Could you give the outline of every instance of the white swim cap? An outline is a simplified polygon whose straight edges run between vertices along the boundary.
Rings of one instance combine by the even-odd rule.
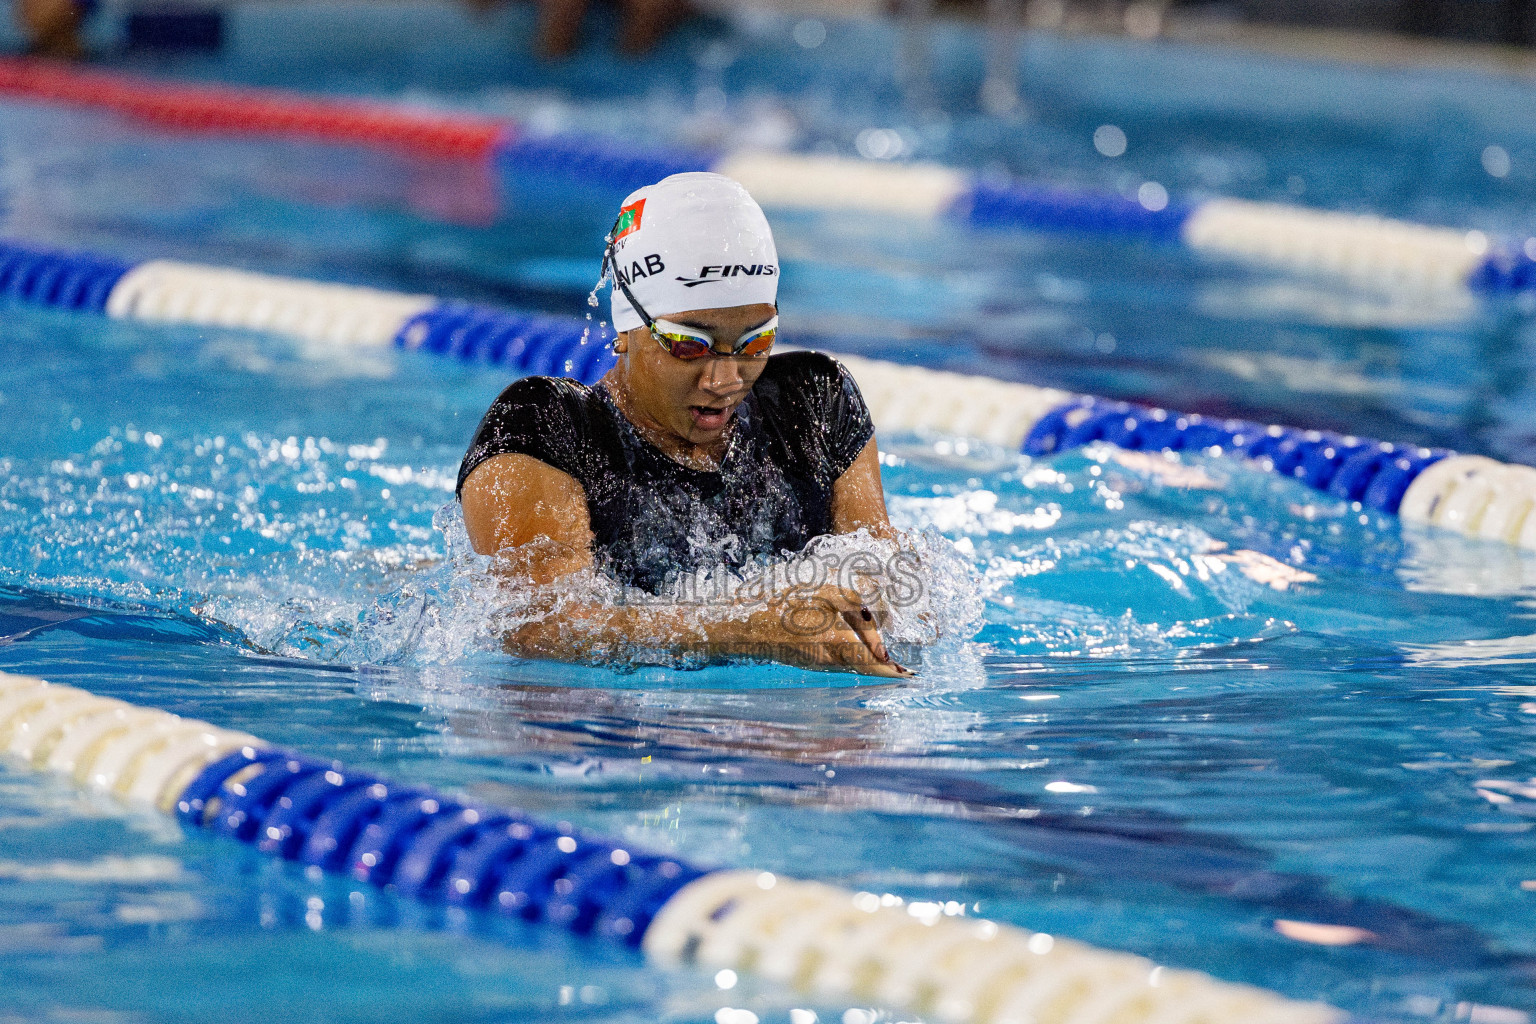
[[[624,202],[613,230],[610,268],[616,279],[611,296],[611,318],[614,330],[621,332],[643,326],[643,321],[623,292],[621,282],[652,317],[662,318],[682,311],[776,302],[779,268],[772,233],[760,207],[737,181],[711,172],[678,173],[632,193]]]

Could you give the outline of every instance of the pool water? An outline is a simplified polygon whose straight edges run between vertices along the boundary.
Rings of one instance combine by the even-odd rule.
[[[1038,461],[937,437],[881,437],[892,519],[953,545],[947,637],[923,654],[916,680],[890,683],[765,665],[617,669],[516,661],[484,629],[451,495],[459,457],[506,373],[398,351],[340,352],[237,331],[158,327],[5,306],[0,322],[0,666],[212,721],[384,774],[465,791],[707,863],[750,866],[925,899],[1396,1021],[1521,1021],[1536,1005],[1533,905],[1536,556],[1377,518],[1233,460],[1136,458],[1099,448]],[[915,362],[1532,460],[1530,324],[1519,304],[1367,295],[1219,266],[1153,247],[833,216],[773,216],[786,266],[783,306],[803,337]],[[280,1014],[335,1021],[711,1021],[727,1005],[782,1022],[799,1002],[778,988],[646,971],[635,957],[485,917],[456,917],[296,868],[85,795],[61,781],[0,769],[0,1020],[267,1021]],[[139,256],[167,255],[570,311],[592,283],[602,204],[576,190],[535,205],[513,180],[474,194],[460,171],[302,145],[168,138],[89,115],[1,104],[0,166],[4,234]],[[661,97],[623,109],[611,98],[503,92],[497,102],[613,129],[698,125],[693,100]],[[1352,166],[1343,149],[1391,145],[1345,123],[1309,139],[1318,166]],[[1195,123],[1158,143],[1193,166],[1227,152]],[[1132,79],[1167,56],[1079,42],[1084,52]],[[1443,192],[1466,224],[1504,210],[1470,184]],[[1078,116],[1016,132],[1081,147]],[[821,123],[857,129],[869,112],[822,98]],[[981,162],[985,147],[952,137],[938,157]],[[1061,165],[1110,185],[1119,171],[1076,158]],[[1242,143],[1251,157],[1279,159],[1258,136]],[[817,1005],[821,1020],[868,1019]],[[1470,128],[1437,122],[1441,141]]]

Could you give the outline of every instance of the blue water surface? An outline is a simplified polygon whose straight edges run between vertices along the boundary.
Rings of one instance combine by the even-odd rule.
[[[468,436],[507,374],[392,350],[336,351],[238,331],[124,323],[7,305],[0,322],[0,666],[211,721],[392,776],[453,788],[711,864],[742,865],[926,899],[1394,1021],[1513,1020],[1534,1009],[1532,917],[1536,555],[1401,526],[1227,458],[1135,459],[1100,448],[1039,461],[938,437],[882,437],[884,482],[896,523],[945,537],[966,569],[933,584],[980,596],[981,623],[925,652],[915,681],[884,683],[773,666],[600,668],[518,661],[499,652],[460,576],[452,485]],[[854,352],[1532,460],[1530,325],[1520,304],[1372,295],[1202,262],[1166,248],[839,215],[777,215],[786,324]],[[787,1021],[791,992],[646,971],[633,956],[484,917],[457,917],[297,868],[84,795],[66,782],[4,768],[0,787],[0,1013],[22,1020],[710,1021],[724,1005]],[[1219,185],[1227,193],[1279,199],[1291,166],[1330,184],[1329,203],[1513,232],[1530,226],[1476,160],[1492,131],[1447,114],[1424,128],[1392,94],[1406,83],[1448,105],[1522,97],[1518,83],[1420,71],[1327,70],[1363,90],[1357,112],[1283,61],[1166,47],[1038,39],[1036,120],[990,121],[965,106],[962,74],[927,106],[876,106],[836,85],[742,57],[773,22],[678,37],[687,74],[676,90],[617,89],[590,56],[546,75],[443,58],[410,71],[290,62],[281,84],[360,91],[512,112],[562,127],[705,143],[715,114],[694,95],[704,74],[765,133],[788,112],[799,144],[853,139],[878,114],[952,126],[914,154],[1114,186],[1125,170],[1091,153],[1095,123],[1143,124],[1150,152],[1134,173],[1189,187],[1211,160],[1249,169]],[[306,145],[161,136],[103,116],[0,104],[0,190],[4,235],[141,257],[177,257],[574,312],[590,286],[608,198],[575,188]],[[1360,167],[1398,167],[1397,142],[1414,131],[1434,153],[1474,149],[1377,187]],[[1334,925],[1350,946],[1300,942],[1285,921]],[[253,79],[238,50],[223,63],[168,70]],[[1216,130],[1263,110],[1288,133]],[[1221,121],[1205,77],[1234,74]],[[1518,137],[1505,143],[1520,175],[1533,173]],[[1082,72],[1046,74],[1070,50]]]

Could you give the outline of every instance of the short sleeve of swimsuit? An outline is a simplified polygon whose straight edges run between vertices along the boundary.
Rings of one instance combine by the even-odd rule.
[[[754,398],[765,419],[783,435],[789,458],[809,463],[822,485],[831,486],[852,464],[875,433],[871,417],[860,391],[846,367],[827,355],[803,350],[774,357],[754,389]]]
[[[588,440],[589,410],[592,400],[590,390],[570,380],[547,377],[529,377],[514,382],[499,395],[480,422],[471,445],[460,467],[456,490],[460,493],[469,474],[487,459],[504,454],[524,454],[571,475],[580,478],[579,454]]]
[[[871,414],[854,378],[844,365],[824,356],[836,372],[828,386],[824,421],[833,426],[833,435],[829,440],[835,467],[834,478],[839,477],[849,469],[875,433]]]

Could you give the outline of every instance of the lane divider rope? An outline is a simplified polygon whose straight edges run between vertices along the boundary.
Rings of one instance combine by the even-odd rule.
[[[1425,470],[1453,453],[1444,450],[1404,447],[1376,440],[1233,419],[1215,420],[1129,403],[1086,398],[1058,407],[1033,424],[1021,448],[1024,453],[1038,457],[1101,441],[1129,450],[1231,454],[1246,457],[1267,470],[1295,478],[1309,486],[1365,508],[1397,515],[1408,489]]]
[[[628,140],[528,133],[509,121],[451,112],[406,109],[377,102],[320,98],[263,88],[169,82],[24,58],[0,58],[0,95],[109,110],[159,127],[183,132],[285,136],[429,157],[493,162],[516,174],[553,174],[608,191],[612,200],[679,170],[717,170],[741,181],[764,206],[794,209],[847,210],[924,219],[955,217],[976,226],[1133,237],[1184,246],[1213,256],[1390,291],[1464,289],[1491,294],[1536,289],[1536,238],[1490,239],[1481,232],[1237,199],[1179,199],[1146,182],[1132,195],[980,175],[934,163],[861,160],[826,155],[744,150],[722,153],[681,149],[647,150]]]
[[[368,147],[409,154],[448,159],[487,159],[510,127],[503,121],[440,111],[413,111],[382,103],[315,98],[271,88],[163,82],[120,73],[99,71],[37,58],[0,58],[0,93],[36,100],[111,111],[163,128],[185,132],[220,134],[262,134]]]
[[[857,379],[878,429],[886,432],[946,434],[974,438],[1038,458],[1100,442],[1131,450],[1237,456],[1356,506],[1476,537],[1536,550],[1536,469],[1440,450],[1243,420],[1221,420],[994,379],[848,356],[842,358]],[[356,347],[393,346],[509,368],[516,373],[567,376],[593,384],[614,364],[611,330],[581,318],[515,311],[347,285],[327,284],[164,260],[134,266],[90,255],[51,251],[0,241],[0,296],[63,309],[102,312],[120,318],[270,331],[315,342]]]
[[[114,318],[232,327],[270,331],[306,340],[364,347],[390,345],[400,330],[400,323],[437,304],[431,296],[413,296],[352,286],[322,284],[229,269],[158,260],[142,264],[126,272],[111,289],[104,310]]]
[[[821,1000],[850,999],[910,1009],[950,1024],[1225,1024],[1342,1024],[1346,1015],[1327,1004],[1289,1000],[1273,993],[1005,924],[944,914],[944,906],[740,870],[710,871],[525,814],[383,779],[270,745],[257,737],[26,676],[0,673],[0,750],[14,763],[68,777],[78,785],[175,816],[184,824],[255,846],[270,855],[338,872],[409,898],[496,913],[641,950],[657,966],[750,972]]]

